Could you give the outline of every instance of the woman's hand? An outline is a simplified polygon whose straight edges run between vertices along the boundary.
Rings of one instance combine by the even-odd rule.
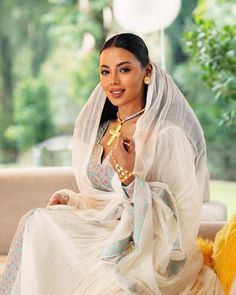
[[[60,194],[61,193],[57,193],[50,198],[48,203],[47,206],[56,205],[67,205],[69,201],[70,197],[69,199],[69,196]]]
[[[135,158],[135,144],[133,140],[131,139],[126,138],[121,135],[117,138],[117,139],[113,149],[112,150],[112,156],[110,160],[111,164],[115,169],[115,163],[112,157],[117,161],[120,166],[124,169],[132,172],[134,168]],[[128,180],[123,183],[127,185],[134,179],[134,175],[128,179]]]

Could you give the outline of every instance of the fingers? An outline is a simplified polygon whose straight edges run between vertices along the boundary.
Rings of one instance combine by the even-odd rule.
[[[115,169],[115,165],[116,167],[115,161],[117,161],[120,166],[124,169],[129,171],[133,171],[133,169],[135,161],[135,147],[134,140],[120,135],[116,140],[115,144],[112,150],[110,162]]]
[[[55,205],[60,204],[59,198],[54,198],[50,200],[48,205]]]
[[[117,138],[117,139],[114,146],[114,149],[119,149],[124,152],[124,151],[129,152],[133,152],[135,148],[135,145],[133,139],[130,139],[121,135]]]
[[[130,139],[129,142],[129,146],[128,151],[131,153],[135,152],[135,143],[133,139]]]
[[[125,137],[123,139],[122,145],[123,144],[124,149],[128,152],[129,152],[130,143],[130,139],[129,139]]]
[[[53,205],[65,205],[67,204],[69,200],[69,196],[68,196],[55,195],[51,197],[49,201],[48,206]]]

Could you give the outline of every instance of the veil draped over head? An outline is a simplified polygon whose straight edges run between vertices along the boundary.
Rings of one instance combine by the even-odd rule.
[[[134,172],[143,184],[141,191],[147,192],[141,195],[140,190],[135,184],[133,196],[134,204],[131,216],[125,212],[106,247],[102,256],[111,261],[116,256],[112,250],[118,241],[124,241],[128,236],[129,232],[133,232],[134,240],[136,247],[134,252],[115,261],[117,280],[120,286],[129,294],[136,294],[137,290],[142,294],[161,294],[156,290],[168,290],[163,294],[172,294],[188,280],[190,284],[193,280],[192,273],[198,273],[202,263],[201,259],[189,257],[192,251],[199,227],[201,210],[201,204],[204,193],[207,193],[206,171],[206,152],[204,136],[200,125],[190,106],[169,75],[164,72],[158,65],[153,64],[151,82],[148,87],[145,110],[144,114],[137,120],[134,136],[136,154]],[[99,83],[80,113],[76,121],[73,139],[73,166],[80,193],[91,198],[104,202],[104,207],[99,209],[84,210],[83,217],[90,220],[105,221],[114,212],[119,204],[125,201],[122,187],[116,174],[114,176],[112,181],[114,192],[106,192],[100,191],[93,187],[87,175],[87,167],[94,147],[102,113],[106,99],[105,94]],[[190,272],[187,264],[191,268]]]
[[[137,175],[146,180],[157,181],[155,173],[152,173],[152,168],[157,150],[158,137],[162,129],[170,125],[175,126],[181,129],[191,143],[195,153],[195,163],[197,167],[199,158],[201,158],[205,152],[205,142],[203,132],[199,122],[185,98],[173,81],[171,77],[167,74],[157,65],[153,64],[153,69],[151,81],[148,87],[145,110],[144,114],[138,119],[134,136],[136,153],[135,169],[134,170]],[[87,168],[91,153],[95,143],[101,117],[106,98],[105,94],[102,89],[99,83],[91,95],[89,99],[77,118],[75,126],[73,142],[73,165],[77,182],[81,192],[91,194],[91,185],[87,177]],[[204,179],[201,188],[204,189]],[[175,153],[173,145],[172,150],[173,154]],[[201,195],[204,193],[201,190]]]

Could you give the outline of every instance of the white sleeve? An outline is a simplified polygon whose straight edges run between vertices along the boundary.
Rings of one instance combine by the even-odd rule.
[[[198,175],[196,170],[195,163],[196,156],[192,144],[184,133],[179,127],[167,127],[160,135],[157,150],[156,165],[158,181],[166,185],[168,188],[175,200],[179,218],[179,223],[181,231],[183,247],[187,252],[196,239],[200,222],[202,198],[201,193],[202,189],[200,187],[201,183],[198,179]]]

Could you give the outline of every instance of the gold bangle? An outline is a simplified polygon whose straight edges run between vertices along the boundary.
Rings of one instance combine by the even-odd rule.
[[[120,166],[114,157],[112,155],[112,158],[115,164],[115,169],[118,174],[119,177],[122,183],[123,183],[128,180],[128,179],[134,175],[135,174],[131,171],[126,170]]]

